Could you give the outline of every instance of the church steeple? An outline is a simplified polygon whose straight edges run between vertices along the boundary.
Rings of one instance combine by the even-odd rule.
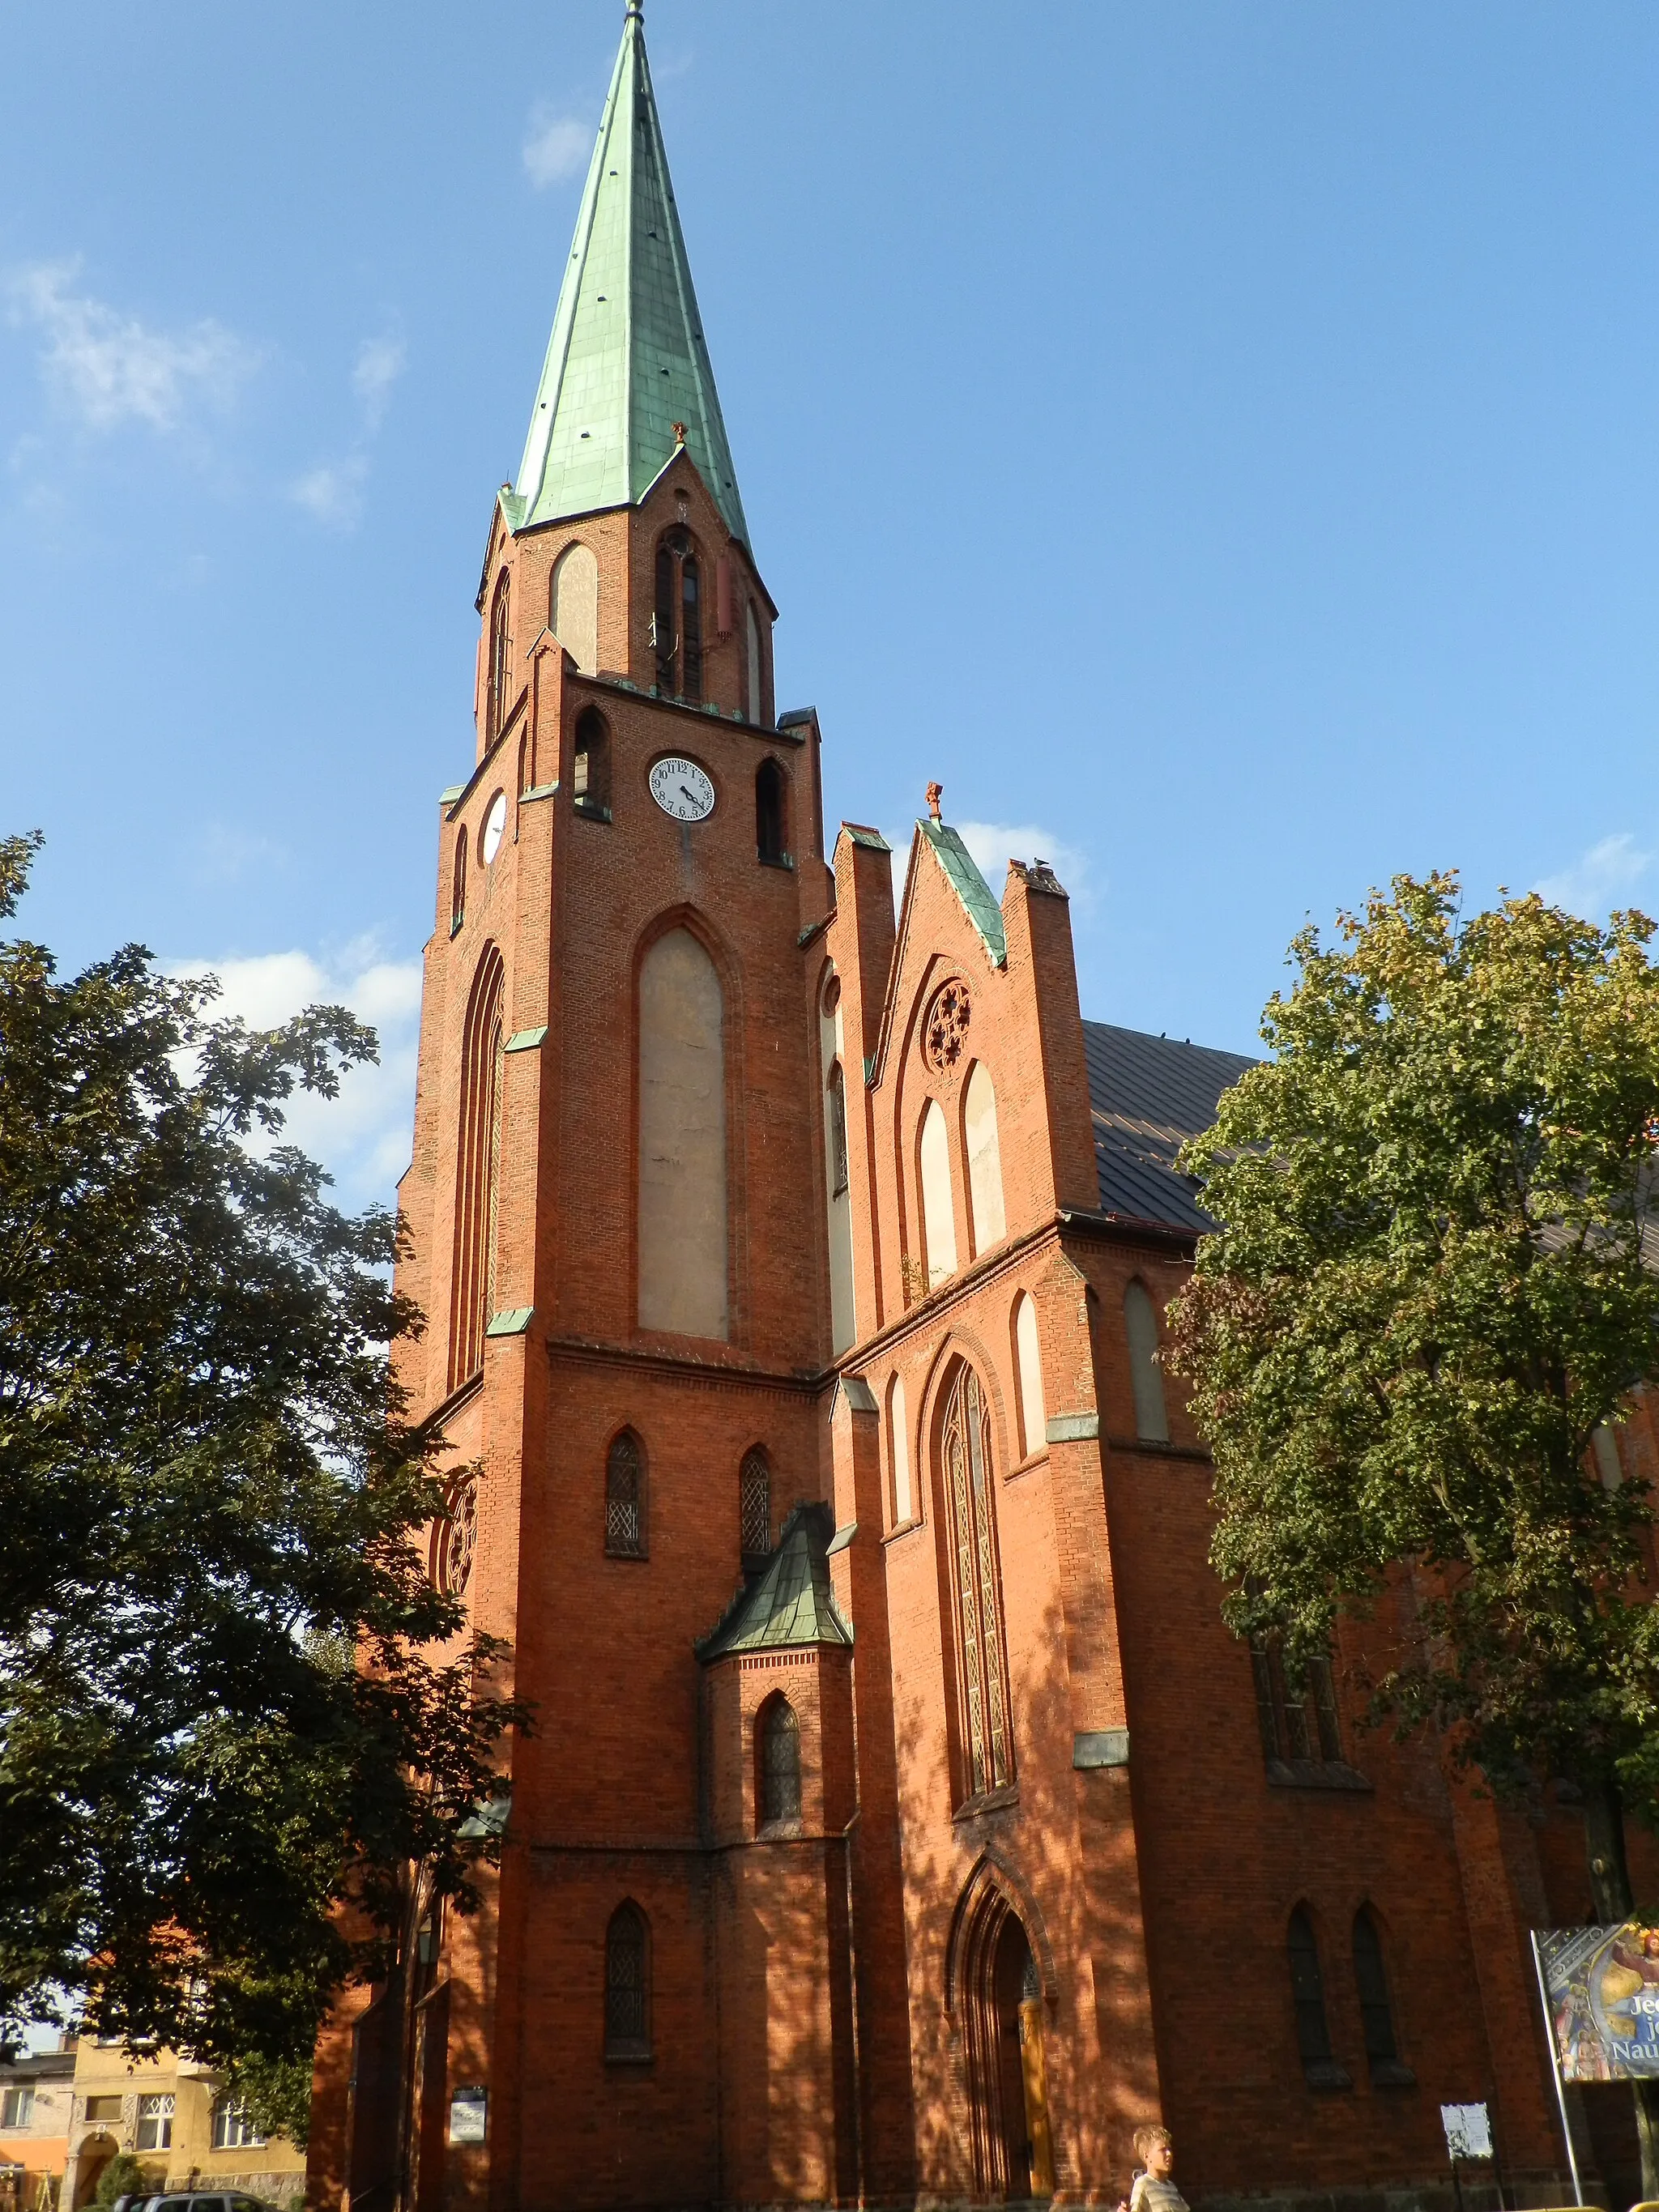
[[[646,53],[641,0],[629,0],[621,45],[591,164],[518,479],[502,502],[514,530],[638,501],[677,451],[678,432],[735,537],[748,546],[748,533],[678,219]]]

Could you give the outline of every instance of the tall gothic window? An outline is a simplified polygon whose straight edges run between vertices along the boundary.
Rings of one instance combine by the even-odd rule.
[[[502,1097],[504,972],[500,953],[492,944],[486,947],[477,970],[464,1034],[448,1386],[453,1389],[482,1368],[485,1331],[494,1304]]]
[[[1401,2063],[1398,2048],[1380,1930],[1370,1908],[1363,1905],[1355,1916],[1352,1932],[1353,1965],[1369,2070],[1375,2086],[1409,2086],[1415,2081],[1414,2073]]]
[[[800,1820],[802,1803],[800,1736],[798,1717],[787,1698],[780,1693],[769,1699],[762,1710],[757,1726],[760,1755],[760,1825],[763,1827]]]
[[[942,1431],[942,1456],[948,1514],[959,1672],[958,1696],[963,1746],[962,1796],[972,1798],[1013,1782],[1014,1766],[996,1529],[988,1410],[977,1372],[964,1363],[958,1367],[947,1399]]]
[[[787,845],[785,777],[779,763],[769,757],[760,764],[756,779],[757,843],[758,860],[763,864],[781,866],[785,864]]]
[[[1277,1635],[1257,1634],[1250,1638],[1250,1653],[1264,1758],[1269,1765],[1340,1764],[1343,1759],[1339,1710],[1329,1655],[1316,1654],[1305,1662],[1299,1674],[1289,1664]]]
[[[503,571],[496,589],[491,610],[486,736],[490,744],[501,734],[511,706],[510,690],[511,675],[508,630],[510,589],[508,575]]]
[[[750,723],[764,726],[765,720],[763,651],[760,621],[753,600],[747,603],[745,626],[745,713]]]
[[[613,1439],[607,1455],[605,1483],[605,1551],[614,1557],[641,1559],[647,1556],[646,1479],[643,1453],[638,1437],[629,1430],[624,1430]]]
[[[464,825],[458,833],[455,845],[452,884],[452,936],[458,933],[464,922],[465,911],[469,840],[466,829]]]
[[[1139,1280],[1130,1282],[1124,1297],[1124,1312],[1135,1410],[1137,1437],[1143,1440],[1168,1443],[1169,1429],[1161,1370],[1158,1362],[1158,1334],[1156,1313],[1149,1293]]]
[[[767,1453],[757,1445],[746,1452],[741,1465],[739,1479],[740,1552],[744,1571],[750,1573],[765,1561],[773,1546],[770,1471]]]
[[[611,793],[611,745],[605,720],[597,708],[589,706],[578,715],[574,731],[572,783],[574,801],[578,810],[609,821]]]
[[[549,625],[562,646],[569,653],[582,673],[592,676],[598,672],[597,641],[599,576],[596,557],[587,546],[579,542],[569,546],[556,562],[550,580]]]
[[[641,1909],[629,1899],[616,1908],[606,1930],[605,2051],[607,2058],[645,2058],[651,2055],[650,1942],[648,1923]]]
[[[984,1062],[975,1061],[965,1087],[963,1107],[964,1148],[967,1159],[970,1218],[974,1250],[976,1256],[1002,1240],[1007,1234],[994,1085]]]
[[[1286,1949],[1295,2015],[1298,2052],[1309,2086],[1323,2089],[1350,2087],[1350,2076],[1335,2059],[1330,2039],[1318,1944],[1311,1917],[1305,1905],[1298,1905],[1291,1913],[1287,1931]]]
[[[697,705],[702,697],[702,617],[700,567],[690,533],[681,526],[667,532],[659,546],[656,562],[653,636],[658,688],[665,694]]]
[[[842,1195],[848,1188],[848,1153],[844,1074],[839,1060],[831,1068],[828,1086],[828,1101],[832,1198]]]
[[[722,991],[714,964],[701,941],[683,926],[656,939],[641,964],[638,988],[638,1318],[643,1328],[724,1340],[729,1328],[726,1091]]]

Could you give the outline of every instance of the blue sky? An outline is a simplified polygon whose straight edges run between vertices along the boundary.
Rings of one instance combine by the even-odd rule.
[[[986,856],[1043,852],[1072,888],[1085,1013],[1245,1049],[1291,933],[1400,870],[1459,866],[1473,897],[1541,883],[1585,910],[1659,899],[1655,769],[1659,15],[1650,4],[1413,4],[1399,0],[1105,0],[1066,10],[847,0],[832,8],[648,0],[646,20],[670,155],[757,557],[779,605],[779,700],[821,709],[830,811],[902,830],[933,775]],[[232,1002],[259,1019],[343,994],[385,1030],[387,1066],[300,1128],[355,1200],[386,1194],[406,1157],[420,946],[431,924],[438,791],[470,766],[474,587],[495,486],[514,471],[622,11],[608,2],[222,8],[177,0],[43,8],[0,4],[0,821],[49,836],[23,921],[75,964],[136,936],[172,966],[219,965]]]

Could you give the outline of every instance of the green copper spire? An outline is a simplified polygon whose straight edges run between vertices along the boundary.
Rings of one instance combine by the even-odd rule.
[[[645,50],[641,6],[632,0],[590,167],[518,480],[503,503],[514,530],[640,500],[676,451],[675,425],[684,425],[685,446],[734,535],[747,545],[747,530],[678,216]]]

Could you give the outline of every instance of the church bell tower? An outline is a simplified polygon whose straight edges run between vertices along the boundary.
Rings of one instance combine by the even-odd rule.
[[[830,1972],[826,1902],[847,1880],[829,1836],[845,1821],[847,1627],[827,1593],[829,1449],[821,1397],[833,1326],[824,1224],[834,1171],[805,944],[828,914],[816,716],[775,710],[771,601],[751,545],[665,155],[638,3],[629,6],[516,478],[495,498],[481,577],[472,766],[438,798],[437,913],[427,950],[413,1161],[399,1190],[412,1246],[398,1277],[427,1323],[399,1362],[413,1412],[438,1416],[450,1448],[449,1513],[432,1532],[431,1571],[511,1652],[503,1687],[534,1707],[533,1730],[510,1746],[511,1797],[483,1814],[502,1830],[502,1863],[477,1916],[446,1917],[416,1897],[398,1971],[347,2004],[319,2052],[312,2193],[362,2212],[714,2201],[776,2190],[741,2178],[769,1984],[816,2021]],[[790,2088],[804,2194],[842,2194],[835,2143],[848,2140],[844,2021]],[[744,1765],[739,1716],[793,1668],[812,1681],[775,1722],[772,1781]],[[737,1866],[775,1784],[785,1808],[759,1889]]]

